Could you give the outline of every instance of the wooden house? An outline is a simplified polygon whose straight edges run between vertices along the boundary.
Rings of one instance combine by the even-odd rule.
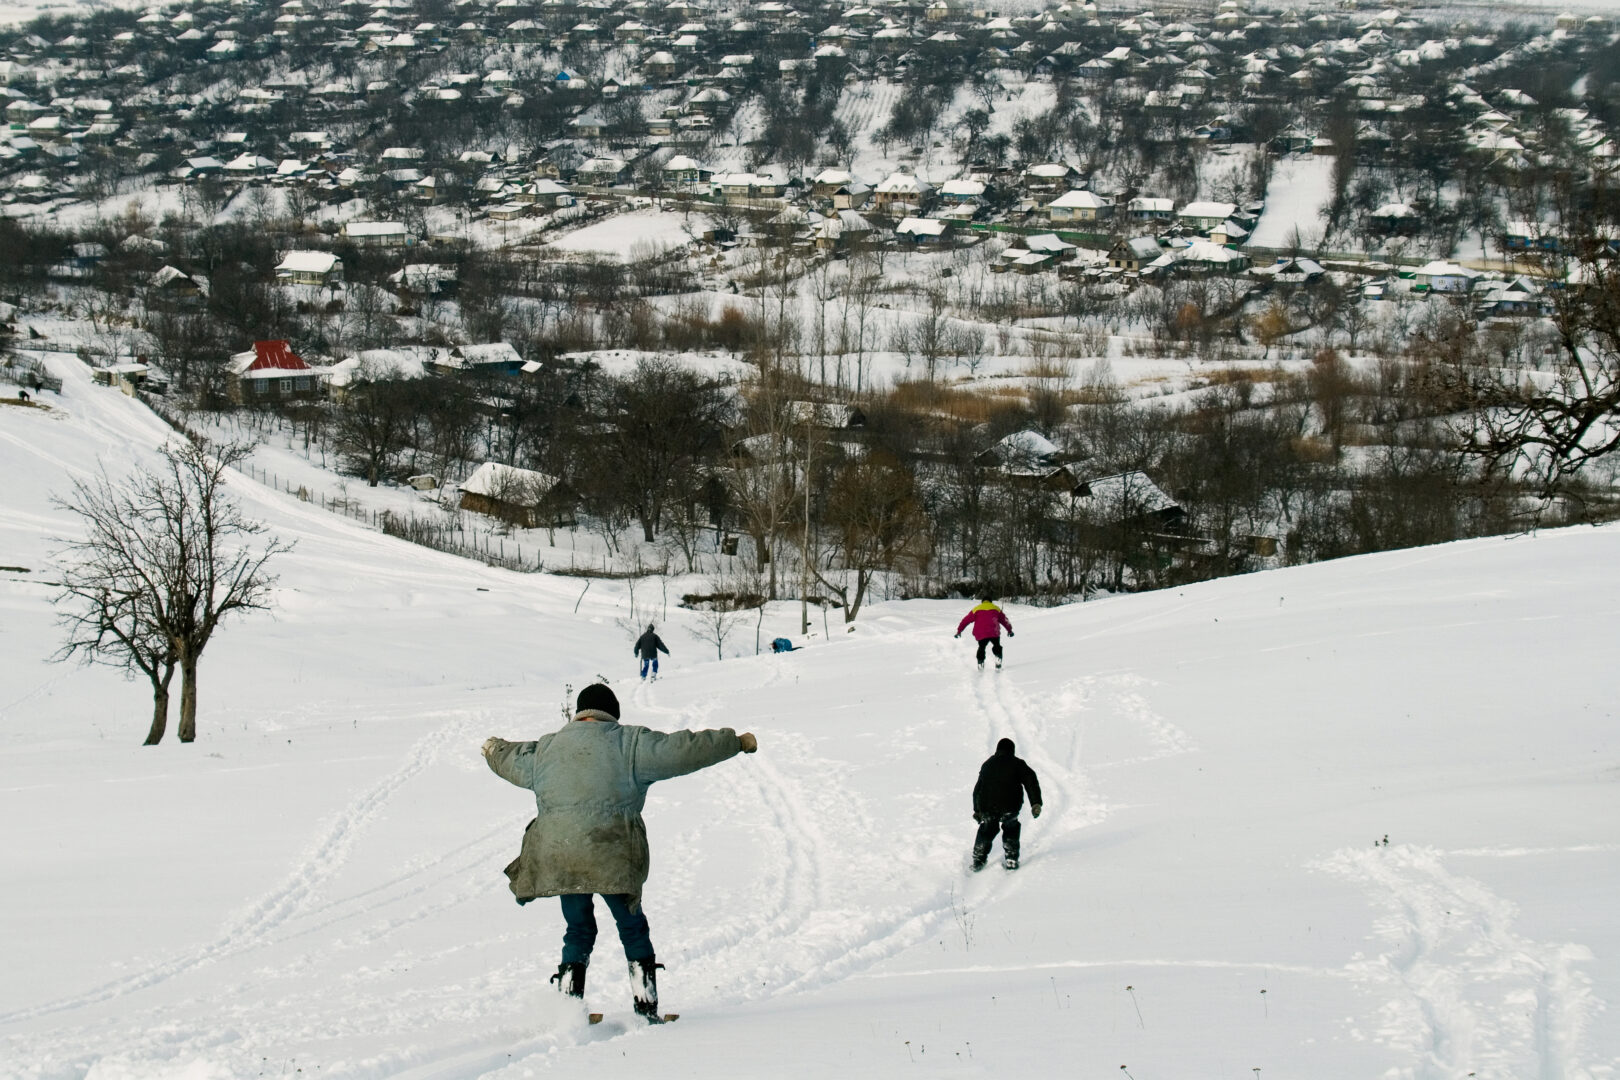
[[[320,396],[324,389],[325,371],[314,369],[294,352],[285,340],[255,341],[252,349],[232,356],[227,366],[227,394],[233,402],[240,404],[260,404],[313,399]]]
[[[1107,253],[1108,266],[1113,269],[1131,273],[1138,273],[1146,266],[1159,258],[1162,253],[1157,240],[1151,237],[1137,237],[1118,240]]]
[[[574,523],[574,509],[577,501],[565,484],[548,474],[492,462],[484,462],[460,486],[459,506],[463,509],[487,515],[516,526],[531,528],[541,526],[567,526]]]

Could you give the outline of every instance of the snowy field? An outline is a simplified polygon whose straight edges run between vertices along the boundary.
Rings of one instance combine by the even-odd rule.
[[[13,2],[0,3],[0,25],[10,26],[23,24],[42,16],[62,17],[67,16],[82,17],[98,9],[113,8],[131,9],[145,7],[146,3],[133,0],[123,0],[117,2],[81,0],[77,2],[61,2],[57,0],[13,0]]]
[[[1008,670],[979,674],[952,632],[965,602],[888,602],[787,657],[755,656],[752,624],[728,640],[723,663],[657,582],[625,583],[502,573],[398,542],[249,482],[238,495],[297,549],[281,561],[276,614],[228,626],[203,659],[198,743],[139,748],[149,710],[141,688],[105,670],[54,665],[48,538],[72,525],[49,501],[75,478],[150,455],[166,429],[140,406],[55,359],[68,385],[47,411],[0,406],[0,843],[7,855],[0,899],[0,1077],[33,1080],[292,1078],[988,1076],[1607,1080],[1620,1064],[1620,1028],[1603,1009],[1620,998],[1620,766],[1611,658],[1620,630],[1620,529],[1587,529],[1406,551],[1056,609],[1013,607]],[[477,751],[485,736],[533,737],[559,724],[566,695],[601,674],[614,681],[629,723],[754,729],[761,752],[655,788],[646,812],[654,859],[646,901],[674,1027],[637,1030],[613,932],[605,931],[589,976],[588,1007],[608,1014],[596,1028],[549,990],[562,926],[555,903],[515,906],[501,876],[534,805],[487,771]],[[1045,814],[1025,824],[1025,867],[968,875],[969,790],[978,765],[1001,736],[1013,737],[1046,786]],[[651,617],[674,651],[664,681],[641,687],[631,673],[632,628]],[[759,629],[799,638],[796,608],[782,604]]]
[[[641,258],[688,245],[707,228],[707,215],[670,212],[648,209],[612,216],[604,220],[559,236],[548,245],[553,250],[581,253],[614,255],[629,262],[632,257]]]
[[[1298,244],[1308,249],[1320,243],[1326,224],[1326,211],[1331,204],[1333,159],[1327,156],[1307,155],[1277,159],[1266,193],[1265,208],[1250,238],[1250,243],[1256,247],[1289,248]]]

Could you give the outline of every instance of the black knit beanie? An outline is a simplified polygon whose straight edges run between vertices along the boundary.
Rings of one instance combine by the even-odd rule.
[[[576,704],[576,715],[588,711],[592,711],[609,714],[614,720],[619,720],[620,712],[619,703],[615,695],[608,686],[599,683],[587,686],[579,693]]]
[[[996,749],[996,755],[1009,756],[1014,755],[1015,749],[1015,743],[1009,738],[1003,738],[999,740]]]

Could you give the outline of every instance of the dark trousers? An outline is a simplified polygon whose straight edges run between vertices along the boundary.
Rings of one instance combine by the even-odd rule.
[[[982,665],[986,657],[986,647],[990,647],[998,661],[1003,657],[1003,651],[999,636],[978,640],[977,657],[977,663]]]
[[[597,936],[597,927],[594,911],[593,894],[564,894],[559,897],[567,926],[564,936],[562,963],[588,964]],[[615,921],[627,960],[641,960],[654,955],[647,920],[642,910],[631,911],[629,895],[604,895],[602,897]]]
[[[978,828],[973,850],[974,858],[980,860],[987,858],[998,831],[1001,833],[1003,852],[1007,858],[1018,859],[1021,827],[1018,810],[1006,814],[989,816],[982,821]]]

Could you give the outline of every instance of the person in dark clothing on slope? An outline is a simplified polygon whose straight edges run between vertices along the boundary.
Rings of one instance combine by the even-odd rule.
[[[1001,834],[1005,869],[1018,868],[1021,828],[1019,817],[1027,790],[1033,817],[1039,818],[1042,807],[1042,798],[1038,778],[1028,764],[1014,755],[1015,745],[1011,739],[1003,738],[998,742],[995,754],[982,765],[973,792],[973,817],[979,825],[972,853],[972,868],[975,872],[983,870],[998,829]]]
[[[669,651],[660,637],[656,634],[654,624],[649,623],[646,630],[635,643],[634,653],[640,660],[640,678],[646,679],[650,668],[653,678],[656,679],[658,672],[658,652],[668,655]]]

